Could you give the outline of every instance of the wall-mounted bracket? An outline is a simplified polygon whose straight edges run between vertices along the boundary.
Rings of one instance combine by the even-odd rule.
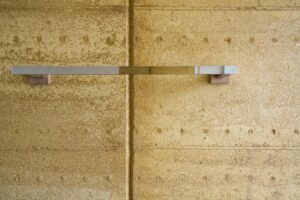
[[[29,80],[29,84],[34,85],[47,85],[51,84],[51,75],[30,75],[28,76]]]
[[[180,67],[164,66],[156,67],[142,66],[138,67],[112,66],[71,66],[67,67],[47,66],[19,66],[11,68],[12,74],[19,75],[25,75],[29,76],[29,83],[35,85],[39,85],[41,84],[46,85],[51,83],[50,75],[210,75],[210,82],[213,83],[222,84],[229,83],[229,75],[236,74],[238,73],[238,66],[198,66]]]
[[[215,84],[226,84],[230,82],[230,75],[210,75],[210,83]]]
[[[237,74],[238,72],[238,67],[236,66],[195,66],[195,74],[199,74],[203,75],[204,74],[210,75],[210,83],[215,84],[226,84],[230,82],[230,75]]]

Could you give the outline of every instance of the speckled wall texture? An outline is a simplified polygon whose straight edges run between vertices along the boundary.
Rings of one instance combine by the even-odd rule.
[[[134,165],[134,199],[151,199],[238,200],[300,200],[300,77],[300,1],[270,0],[135,0],[135,65],[170,65],[174,66],[205,65],[237,65],[241,67],[240,75],[233,76],[229,85],[209,85],[206,77],[178,76],[136,77],[135,100],[135,127],[134,144],[135,148]]]
[[[178,66],[195,65],[237,65],[241,67],[241,74],[232,77],[230,85],[209,85],[206,77],[184,76],[135,76],[134,97],[134,133],[133,138],[134,152],[132,196],[137,200],[167,199],[232,200],[300,200],[300,0],[134,0],[134,47],[134,65],[166,65]],[[0,0],[0,199],[64,199],[113,200],[126,199],[125,150],[126,120],[126,82],[124,76],[54,76],[51,86],[29,86],[25,77],[11,75],[9,69],[15,65],[124,65],[128,64],[127,42],[127,2],[123,0]]]
[[[0,2],[0,98],[0,199],[73,199],[87,199],[91,200],[108,199],[124,199],[125,193],[125,109],[125,77],[75,76],[53,76],[53,83],[49,86],[29,86],[25,77],[10,75],[9,68],[15,65],[100,65],[106,64],[117,65],[125,65],[127,61],[126,56],[126,11],[124,2],[120,0],[108,1],[69,1],[53,0],[15,1],[8,0]]]

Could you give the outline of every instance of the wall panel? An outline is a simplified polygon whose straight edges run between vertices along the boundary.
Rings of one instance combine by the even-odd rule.
[[[135,124],[134,195],[136,199],[284,199],[298,199],[300,195],[297,189],[298,183],[299,160],[296,155],[299,151],[299,83],[300,79],[295,75],[299,73],[299,38],[300,16],[298,10],[212,10],[192,9],[183,7],[177,10],[169,8],[161,9],[143,7],[135,10],[135,65],[166,66],[225,65],[237,65],[241,67],[240,74],[231,77],[231,83],[227,85],[209,85],[207,77],[183,76],[158,76],[154,77],[140,76],[135,78]]]
[[[60,66],[81,65],[125,65],[127,61],[126,50],[126,12],[125,1],[111,1],[0,1],[0,8],[0,99],[1,125],[0,134],[0,199],[125,199],[125,193],[125,94],[125,77],[99,76],[52,76],[53,83],[48,86],[29,86],[26,77],[10,75],[10,67],[18,65],[56,65]]]

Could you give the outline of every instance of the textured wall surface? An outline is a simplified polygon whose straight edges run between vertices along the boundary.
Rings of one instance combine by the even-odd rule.
[[[134,0],[134,65],[177,66],[196,65],[238,65],[242,68],[239,75],[233,76],[229,85],[209,85],[206,77],[184,76],[135,76],[134,99],[134,129],[133,198],[139,200],[143,199],[256,200],[300,200],[300,194],[300,39],[300,0]],[[88,199],[92,200],[107,199],[125,199],[125,178],[126,86],[125,77],[103,76],[53,76],[53,83],[49,86],[28,86],[26,77],[11,75],[9,69],[15,65],[126,65],[128,58],[126,51],[127,25],[126,2],[122,0],[33,0],[0,0],[0,199]]]
[[[102,199],[124,199],[125,189],[125,77],[77,76],[53,76],[53,83],[49,86],[29,86],[25,77],[10,75],[9,68],[15,65],[99,65],[107,64],[118,65],[126,65],[126,9],[123,1],[21,1],[10,1],[0,1],[0,131],[0,199]]]
[[[300,79],[298,75],[300,71],[300,9],[296,7],[300,1],[265,1],[241,0],[212,1],[184,0],[167,1],[151,0],[136,0],[135,9],[135,65],[173,66],[206,65],[237,65],[241,67],[240,75],[233,76],[229,85],[211,85],[207,83],[207,77],[179,76],[136,77],[135,104],[135,120],[134,193],[135,199],[156,199],[247,200],[266,200],[283,199],[296,200],[300,199],[300,103]]]

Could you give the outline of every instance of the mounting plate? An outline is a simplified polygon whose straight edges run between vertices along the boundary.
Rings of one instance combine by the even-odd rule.
[[[30,75],[28,76],[29,80],[29,84],[34,85],[50,85],[51,83],[51,76],[49,75]]]

